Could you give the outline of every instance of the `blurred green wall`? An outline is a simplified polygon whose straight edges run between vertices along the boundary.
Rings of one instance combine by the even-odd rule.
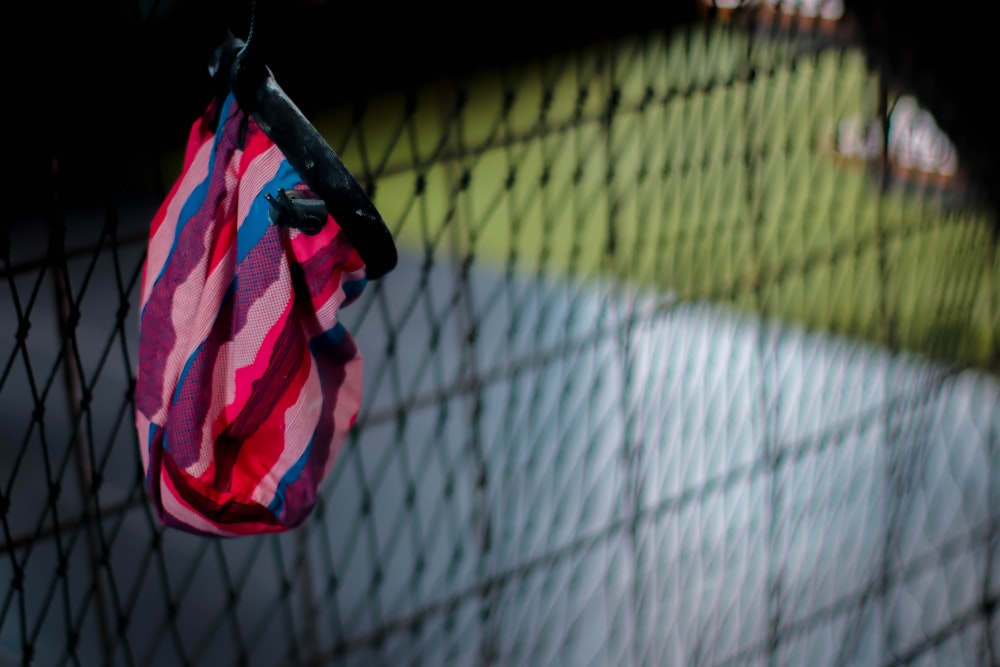
[[[315,114],[313,122],[369,191],[404,252],[442,262],[446,257],[479,269],[569,276],[579,281],[610,274],[691,300],[710,299],[777,319],[1000,372],[1000,265],[990,215],[963,196],[961,188],[879,182],[875,169],[837,157],[833,144],[838,124],[848,118],[878,119],[880,82],[857,45],[819,44],[806,35],[761,35],[735,25],[708,22],[575,50],[373,97],[364,106],[346,105]]]

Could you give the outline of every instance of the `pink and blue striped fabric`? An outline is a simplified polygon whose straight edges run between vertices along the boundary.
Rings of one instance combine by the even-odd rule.
[[[181,173],[152,221],[142,281],[135,415],[148,491],[162,524],[192,533],[230,537],[288,530],[302,523],[312,513],[319,490],[359,412],[362,398],[362,357],[351,335],[338,318],[339,309],[357,299],[367,283],[364,263],[332,216],[315,236],[271,222],[266,195],[276,196],[281,188],[314,196],[278,148],[231,96],[213,101],[191,128]]]

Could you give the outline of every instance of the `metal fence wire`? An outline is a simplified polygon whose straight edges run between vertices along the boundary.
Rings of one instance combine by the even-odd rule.
[[[874,73],[836,14],[791,14],[765,3],[752,22],[714,12],[705,21],[584,47],[327,109],[313,121],[372,196],[399,243],[400,264],[342,313],[365,358],[364,405],[313,514],[302,527],[280,535],[213,540],[161,528],[146,499],[133,417],[139,279],[154,202],[110,201],[104,209],[80,207],[57,193],[0,231],[0,663],[30,665],[810,665],[996,665],[1000,655],[1000,380],[1000,276],[994,214],[977,205],[960,160],[919,103]]]

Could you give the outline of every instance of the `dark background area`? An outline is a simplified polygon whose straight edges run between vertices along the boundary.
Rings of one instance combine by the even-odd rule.
[[[9,24],[19,40],[12,47],[7,106],[13,112],[10,133],[20,174],[18,189],[28,195],[17,203],[27,203],[51,189],[51,156],[60,156],[58,190],[75,201],[113,201],[125,194],[147,190],[156,178],[147,167],[163,149],[182,145],[192,121],[204,110],[212,91],[207,68],[212,52],[230,30],[243,39],[249,34],[251,2],[178,0],[143,17],[137,2],[102,3],[47,2],[19,4]],[[695,12],[673,10],[655,19],[638,12],[576,10],[568,15],[541,15],[527,6],[504,4],[495,13],[472,6],[453,7],[420,4],[391,7],[375,3],[359,4],[289,0],[270,4],[268,20],[256,22],[257,37],[266,44],[269,65],[282,88],[307,116],[322,105],[360,100],[370,93],[414,85],[445,75],[459,75],[496,64],[528,58],[665,23],[674,24],[693,17]]]
[[[14,216],[35,209],[40,198],[58,189],[66,200],[94,203],[117,200],[132,193],[157,195],[161,180],[154,166],[163,150],[181,145],[193,119],[202,111],[212,92],[206,64],[227,30],[246,38],[250,26],[251,2],[177,0],[165,3],[123,0],[102,3],[54,2],[20,3],[7,11],[9,32],[5,100],[9,142],[16,170]],[[509,63],[632,33],[672,27],[698,18],[695,3],[638,4],[604,3],[558,11],[536,3],[505,3],[501,5],[395,5],[338,3],[313,0],[288,0],[259,4],[270,12],[266,21],[257,21],[257,36],[266,44],[269,64],[279,84],[307,116],[322,105],[359,100],[373,92],[411,86],[445,75],[461,75],[496,64]],[[895,84],[916,94],[954,141],[975,185],[997,205],[997,156],[1000,146],[992,88],[991,22],[961,6],[962,11],[941,3],[916,4],[899,0],[853,0],[846,3],[855,14],[871,59]],[[59,182],[52,181],[52,156],[59,156]]]
[[[1000,214],[1000,124],[998,118],[1000,107],[994,100],[996,73],[996,24],[988,5],[972,3],[910,2],[903,0],[844,0],[862,30],[860,36],[873,66],[883,72],[890,83],[914,94],[931,113],[957,148],[961,161],[968,171],[975,194],[993,209],[994,214]],[[1000,221],[995,221],[994,233],[1000,236]]]

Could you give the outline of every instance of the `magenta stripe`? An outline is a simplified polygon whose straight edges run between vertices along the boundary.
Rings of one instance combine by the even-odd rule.
[[[296,375],[303,353],[304,344],[299,326],[295,318],[287,318],[273,350],[273,355],[268,361],[264,374],[253,382],[253,389],[250,400],[214,442],[215,486],[221,490],[229,490],[234,465],[245,441],[257,431],[273,412],[287,388],[288,380]]]
[[[302,287],[304,287],[309,298],[305,303],[311,303],[311,299],[322,293],[328,286],[337,268],[341,268],[354,250],[341,230],[326,245],[307,260],[300,264],[302,275]],[[300,299],[307,295],[299,294],[296,296]]]
[[[250,399],[226,430],[228,435],[241,440],[247,438],[257,431],[274,410],[282,395],[287,388],[287,381],[296,375],[302,359],[304,345],[299,324],[293,316],[286,319],[264,373],[260,378],[254,381],[254,390]]]
[[[167,457],[164,463],[164,471],[172,480],[181,498],[200,514],[225,529],[225,524],[253,523],[261,527],[279,525],[279,521],[265,506],[255,503],[247,503],[232,499],[222,503],[216,503],[189,486],[186,482],[183,472],[171,458]],[[190,527],[183,526],[186,530]]]

